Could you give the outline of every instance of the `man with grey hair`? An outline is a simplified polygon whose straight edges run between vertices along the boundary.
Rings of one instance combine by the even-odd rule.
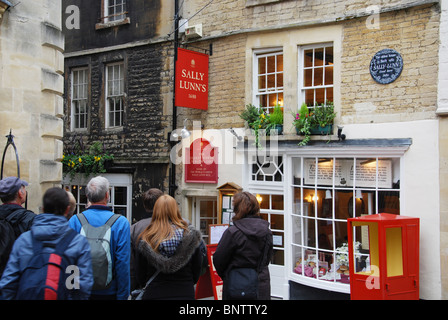
[[[93,237],[88,234],[93,229],[97,229],[101,228],[105,230],[103,237],[109,237],[110,243],[110,255],[107,252],[106,256],[110,256],[112,268],[112,274],[107,274],[107,283],[99,284],[96,279],[92,289],[91,300],[102,300],[109,299],[126,300],[130,293],[130,225],[126,217],[114,214],[108,205],[110,197],[109,182],[106,178],[99,176],[91,179],[87,185],[86,190],[87,199],[91,204],[88,209],[82,213],[75,215],[70,219],[69,224],[73,229],[79,233],[84,234],[88,239]],[[94,248],[91,242],[92,264],[95,279],[96,269],[100,271],[100,267],[96,268]],[[106,264],[110,263],[106,260]]]

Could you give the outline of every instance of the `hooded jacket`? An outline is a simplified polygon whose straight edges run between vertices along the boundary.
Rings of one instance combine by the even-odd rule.
[[[42,241],[56,245],[70,229],[66,217],[52,214],[43,213],[35,217],[31,230],[22,234],[15,242],[7,265],[0,282],[0,288],[1,298],[8,300],[14,299],[17,292],[21,274],[30,261],[33,255],[33,241]],[[80,288],[76,296],[71,298],[82,299],[88,299],[93,283],[93,279],[90,252],[90,247],[86,239],[80,235],[76,235],[68,247],[65,253],[67,258],[71,263],[79,268],[79,282]]]
[[[240,220],[235,221],[233,226],[229,227],[224,233],[213,256],[213,262],[218,274],[223,280],[226,287],[226,275],[228,271],[234,268],[257,268],[261,259],[261,270],[259,274],[259,300],[270,300],[270,278],[268,266],[271,260],[273,252],[273,246],[272,233],[269,227],[269,223],[258,216],[251,216]]]
[[[198,280],[200,275],[202,264],[202,254],[200,248],[202,237],[200,232],[190,225],[187,231],[184,232],[181,240],[173,241],[175,253],[171,256],[165,255],[155,251],[144,239],[139,241],[136,253],[141,256],[140,261],[145,262],[146,268],[141,263],[137,272],[137,277],[143,285],[158,269],[160,272],[148,287],[143,297],[144,300],[161,299],[165,300],[174,299],[179,299],[183,300],[194,299],[194,285]]]

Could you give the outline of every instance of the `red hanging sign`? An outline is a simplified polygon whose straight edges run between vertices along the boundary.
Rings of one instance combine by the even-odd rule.
[[[218,152],[217,148],[212,146],[208,140],[200,138],[193,141],[189,148],[186,148],[185,177],[185,182],[190,183],[209,183],[211,184],[218,183]]]
[[[209,62],[209,57],[208,55],[180,48],[178,50],[178,56],[176,64],[176,81],[175,104],[179,107],[185,107],[206,110],[208,109],[208,84]]]

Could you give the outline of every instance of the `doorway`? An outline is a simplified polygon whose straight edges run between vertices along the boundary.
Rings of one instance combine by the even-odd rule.
[[[196,229],[200,230],[204,241],[207,245],[209,242],[209,225],[218,223],[217,205],[217,201],[216,197],[195,197],[192,202],[193,206],[193,211],[192,223]]]

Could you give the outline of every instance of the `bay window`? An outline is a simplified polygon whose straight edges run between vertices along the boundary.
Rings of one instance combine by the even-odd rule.
[[[290,182],[292,204],[291,221],[291,247],[292,263],[291,267],[293,278],[307,282],[314,281],[313,285],[325,288],[339,287],[340,291],[349,291],[349,276],[347,229],[347,219],[371,214],[386,213],[400,214],[400,158],[347,158],[325,157],[293,157],[292,162],[293,177]],[[356,247],[357,254],[362,255],[364,248]]]

